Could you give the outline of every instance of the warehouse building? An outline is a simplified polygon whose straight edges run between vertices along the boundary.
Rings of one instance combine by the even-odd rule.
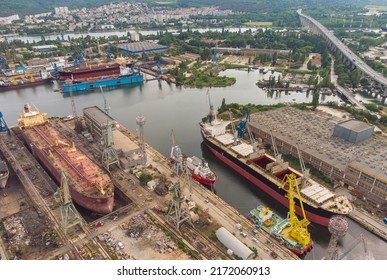
[[[223,226],[216,231],[216,235],[218,239],[227,249],[231,250],[233,254],[245,260],[253,259],[254,257],[254,252],[250,249],[237,238],[226,229]]]
[[[322,172],[327,176],[337,181],[343,181],[354,189],[354,194],[363,200],[372,204],[387,213],[387,140],[385,136],[379,135],[373,135],[374,128],[370,124],[354,120],[343,121],[329,115],[305,110],[301,110],[288,106],[279,109],[258,113],[251,116],[251,122],[248,124],[253,134],[264,142],[271,145],[270,131],[272,131],[278,150],[285,154],[290,154],[298,158],[297,147],[298,143],[303,156],[303,160]]]
[[[136,42],[134,43],[129,43],[119,44],[118,47],[119,51],[123,53],[125,56],[132,55],[140,55],[144,53],[150,53],[154,52],[155,53],[160,53],[168,51],[168,47],[163,45],[158,44],[153,42]]]

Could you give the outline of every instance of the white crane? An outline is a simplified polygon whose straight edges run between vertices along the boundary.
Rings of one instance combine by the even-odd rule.
[[[302,172],[303,176],[301,183],[301,187],[304,187],[305,183],[309,180],[310,170],[307,168],[306,167],[304,162],[303,159],[302,155],[299,148],[299,144],[297,142],[296,144],[298,155],[300,162]]]
[[[276,163],[279,163],[283,161],[282,158],[282,154],[279,153],[277,148],[276,145],[272,130],[270,130],[271,138],[272,142],[272,146],[274,153],[276,161]]]

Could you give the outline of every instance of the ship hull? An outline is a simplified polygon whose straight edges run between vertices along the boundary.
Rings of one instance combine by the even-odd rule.
[[[73,80],[74,79],[84,79],[88,78],[105,76],[110,75],[119,75],[120,73],[120,68],[119,64],[116,64],[111,66],[105,67],[104,66],[91,68],[91,69],[87,68],[83,69],[79,68],[80,69],[67,70],[59,71],[59,80],[62,81],[69,79]]]
[[[211,186],[210,187],[214,185],[215,181],[216,180],[211,180],[207,178],[204,178],[198,175],[193,172],[191,173],[191,177],[200,183],[207,186]]]
[[[114,194],[108,197],[103,198],[99,198],[89,197],[85,195],[78,191],[70,184],[69,187],[70,195],[73,201],[78,205],[86,209],[99,214],[107,214],[112,212],[114,204]],[[23,139],[34,156],[42,165],[45,169],[51,176],[59,186],[61,182],[61,175],[60,171],[55,167],[46,154],[32,143],[32,142],[26,134],[22,132]]]
[[[10,85],[0,86],[0,92],[5,91],[17,89],[32,87],[45,84],[52,83],[52,78],[49,78],[45,79],[32,82],[28,82],[23,84]]]
[[[246,164],[242,162],[228,153],[220,147],[216,145],[207,138],[202,134],[203,139],[206,145],[215,156],[245,178],[251,182],[274,199],[280,203],[287,208],[289,207],[289,202],[285,195],[286,195],[286,191],[282,189],[277,185],[254,170]],[[304,202],[303,204],[305,211],[307,219],[310,221],[326,227],[328,226],[329,220],[335,213],[326,210],[321,208],[316,208]],[[301,211],[299,200],[295,198],[296,205],[295,207],[297,215],[302,216],[302,209]]]
[[[62,85],[62,92],[65,93],[69,93],[71,88],[73,93],[74,92],[85,91],[92,91],[90,90],[98,89],[102,86],[103,87],[116,87],[129,84],[138,83],[142,83],[143,81],[143,77],[141,73],[137,73],[129,75],[121,76],[115,78],[100,79],[93,81],[87,82],[75,83],[70,86],[64,85]]]

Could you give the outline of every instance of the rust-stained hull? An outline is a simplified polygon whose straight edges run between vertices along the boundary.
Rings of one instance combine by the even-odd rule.
[[[51,128],[50,122],[46,124],[40,125],[31,128],[27,128],[22,131],[22,135],[25,142],[33,154],[52,177],[57,184],[60,185],[61,179],[61,170],[63,169],[66,173],[70,175],[69,182],[69,189],[72,200],[78,205],[86,209],[99,214],[107,214],[112,212],[114,204],[114,189],[110,188],[106,194],[95,195],[96,192],[94,187],[80,175],[84,175],[86,177],[87,175],[82,173],[82,170],[70,164],[66,166],[66,163],[70,162],[71,158],[68,161],[68,154],[61,155],[61,150],[57,151],[48,143],[42,143],[42,139],[37,138],[40,130],[44,131],[48,125]],[[85,157],[85,164],[87,163],[93,164],[89,158],[86,158],[86,155],[81,155]],[[65,138],[55,139],[49,139],[50,140],[62,140]],[[61,163],[62,158],[65,164]],[[95,193],[90,196],[90,192]],[[106,174],[102,175],[105,179]],[[80,153],[77,153],[79,159]],[[77,176],[71,176],[75,174]]]

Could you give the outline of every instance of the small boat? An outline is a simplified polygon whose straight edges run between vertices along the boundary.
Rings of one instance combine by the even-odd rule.
[[[198,158],[199,157],[193,156],[191,157],[187,157],[186,162],[187,168],[190,170],[192,178],[201,183],[202,184],[209,186],[213,186],[213,185],[217,179],[217,174],[210,170],[210,169],[207,162]]]

